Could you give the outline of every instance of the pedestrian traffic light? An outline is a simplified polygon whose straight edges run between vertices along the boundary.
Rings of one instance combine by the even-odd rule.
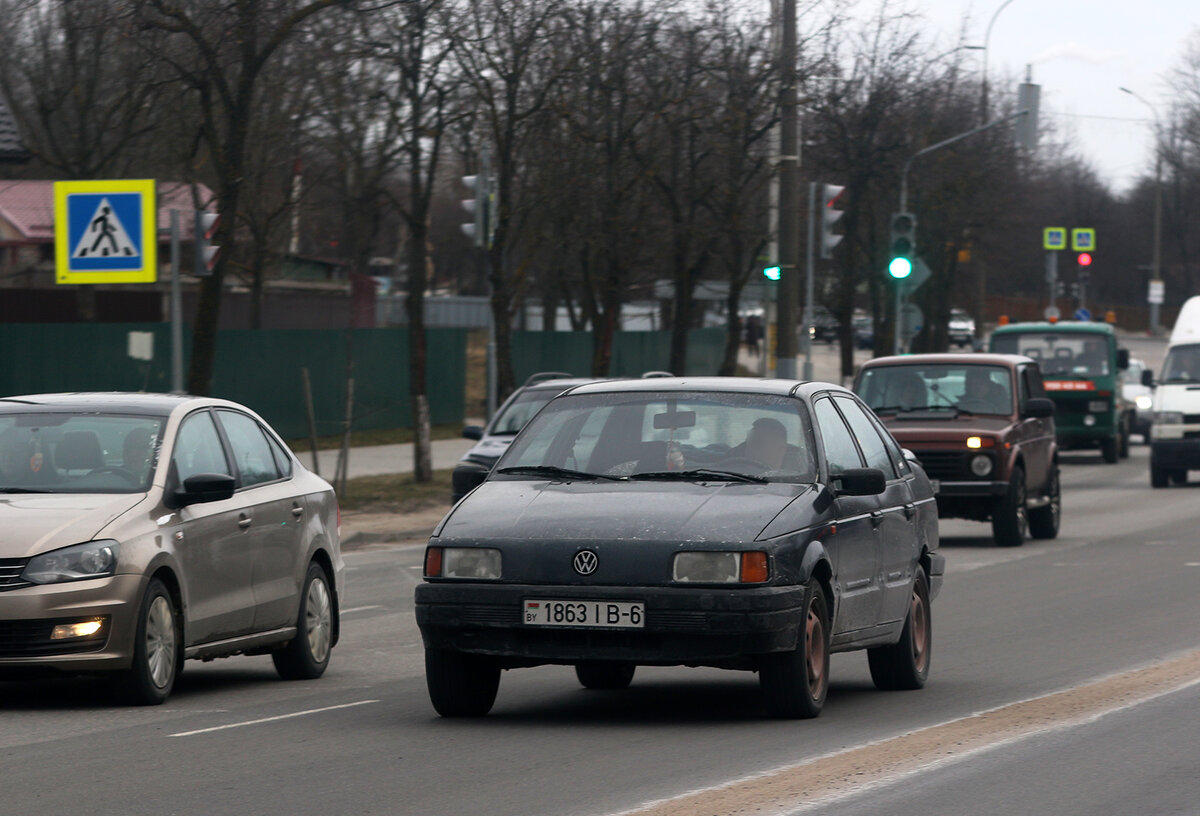
[[[891,277],[899,280],[906,278],[911,274],[915,252],[915,238],[916,220],[914,215],[910,213],[894,213],[891,219],[891,233],[888,272]]]
[[[195,228],[194,238],[195,252],[193,274],[197,276],[210,276],[217,261],[221,248],[213,243],[220,223],[220,214],[199,210],[195,214]]]
[[[484,246],[485,236],[487,232],[487,188],[486,177],[482,175],[467,175],[462,177],[463,184],[473,193],[473,197],[461,201],[463,208],[472,215],[472,220],[461,225],[462,232],[472,239],[475,246],[480,247]]]
[[[833,228],[841,219],[844,214],[842,210],[836,208],[840,203],[840,199],[845,189],[844,185],[822,184],[821,232],[820,237],[820,257],[824,259],[832,258],[834,248],[842,241],[843,236],[833,232]]]
[[[777,265],[765,267],[763,270],[764,277],[771,281],[779,281],[781,278],[781,267]]]

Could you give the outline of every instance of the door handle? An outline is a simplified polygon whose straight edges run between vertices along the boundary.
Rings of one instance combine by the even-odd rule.
[[[239,528],[244,529],[249,528],[252,523],[252,519],[248,516],[244,514],[240,514],[237,524]]]
[[[881,522],[883,514],[882,511],[877,510],[872,512],[871,510],[870,515],[873,527],[878,527]]]
[[[907,520],[912,520],[915,513],[915,505],[911,504],[904,504],[904,510],[905,516]]]
[[[304,512],[304,508],[297,504],[294,504],[291,510],[292,515],[297,518],[301,517]]]

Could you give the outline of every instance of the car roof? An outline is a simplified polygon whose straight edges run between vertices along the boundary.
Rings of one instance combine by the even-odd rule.
[[[713,393],[752,393],[787,396],[792,395],[810,396],[815,393],[828,390],[853,393],[837,384],[818,381],[801,381],[789,379],[762,379],[746,377],[728,377],[708,376],[704,377],[658,377],[642,379],[602,381],[579,386],[570,390],[571,395],[580,394],[657,392],[665,391]]]
[[[930,364],[959,364],[996,365],[1009,367],[1036,362],[1025,355],[969,352],[959,353],[934,353],[890,356],[874,358],[865,362],[862,368],[884,366]]]
[[[996,327],[993,331],[993,335],[998,334],[1030,332],[1100,333],[1114,334],[1114,328],[1108,323],[1085,321],[1060,321],[1052,323],[1044,321],[1032,322],[1011,323]]]
[[[225,400],[181,394],[144,393],[138,392],[76,392],[12,396],[0,398],[0,413],[56,412],[66,410],[81,412],[106,412],[150,415],[166,417],[182,406],[192,404],[196,406],[215,405],[242,409],[239,405]]]

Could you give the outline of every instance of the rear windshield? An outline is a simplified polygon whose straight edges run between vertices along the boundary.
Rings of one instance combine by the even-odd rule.
[[[0,493],[42,492],[51,493],[125,493],[144,492],[149,488],[161,441],[163,418],[143,416],[36,412],[0,414]]]
[[[1037,360],[1045,377],[1069,375],[1096,376],[1106,376],[1112,373],[1110,366],[1109,339],[1107,335],[1078,332],[1016,332],[993,335],[991,350],[998,353],[1020,354]]]

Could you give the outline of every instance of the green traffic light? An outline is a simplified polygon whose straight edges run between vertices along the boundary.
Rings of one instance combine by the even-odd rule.
[[[908,277],[912,271],[912,261],[908,258],[900,256],[893,258],[889,264],[888,269],[889,275],[896,279],[903,279]]]
[[[774,281],[779,281],[781,278],[781,266],[771,266],[763,268],[763,275],[768,279]]]

